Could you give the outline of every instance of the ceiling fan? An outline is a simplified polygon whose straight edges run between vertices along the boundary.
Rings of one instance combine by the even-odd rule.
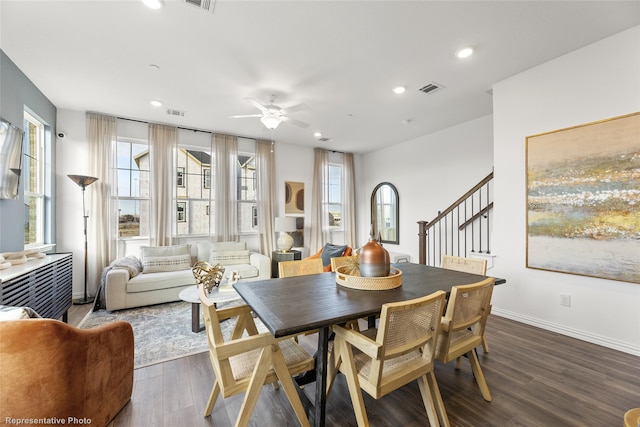
[[[244,98],[262,112],[260,114],[240,115],[231,116],[231,118],[236,118],[259,117],[261,121],[267,129],[273,130],[277,128],[281,122],[289,123],[304,128],[308,128],[309,124],[289,117],[289,114],[295,112],[308,109],[307,104],[297,104],[287,108],[282,108],[274,104],[275,96],[271,96],[269,105],[264,105],[258,101],[252,98]]]

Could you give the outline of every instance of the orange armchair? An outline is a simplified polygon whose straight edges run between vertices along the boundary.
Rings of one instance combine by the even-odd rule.
[[[123,407],[130,400],[133,386],[134,350],[133,330],[130,324],[122,321],[114,322],[94,329],[82,330],[54,319],[26,319],[18,320],[0,321],[0,404],[3,419],[39,419],[44,418],[64,420],[68,424],[90,424],[94,426],[105,426]]]
[[[306,258],[309,259],[322,258],[324,271],[328,272],[332,271],[331,260],[332,257],[347,256],[351,256],[352,252],[352,248],[349,246],[341,246],[333,245],[328,243],[316,253]],[[329,251],[333,251],[333,253],[327,253],[323,258],[323,254],[326,248]],[[335,252],[336,248],[342,248],[341,252],[337,253]]]

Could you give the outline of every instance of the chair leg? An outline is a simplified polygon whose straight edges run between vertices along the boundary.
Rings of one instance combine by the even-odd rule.
[[[492,398],[488,388],[485,378],[481,369],[480,364],[474,349],[467,353],[467,356],[470,362],[473,373],[484,399],[491,402]]]
[[[361,427],[368,427],[369,425],[361,390],[351,348],[346,342],[341,339],[336,339],[334,345],[339,345],[339,351],[342,356],[342,371],[345,375],[347,382],[358,426]]]
[[[437,414],[441,425],[445,427],[450,427],[448,417],[446,411],[436,379],[435,374],[432,370],[426,374],[427,383],[430,389]]]
[[[210,416],[218,396],[220,392],[220,387],[217,379],[216,379],[206,406],[204,414],[205,417]]]
[[[238,427],[246,427],[248,424],[262,387],[265,383],[265,379],[272,362],[271,351],[270,346],[262,349],[246,391],[245,396],[235,426]]]
[[[488,353],[489,351],[488,340],[487,342],[486,332],[482,337],[482,344],[484,352],[484,353]]]
[[[291,405],[302,427],[310,427],[310,425],[299,395],[283,356],[278,345],[274,343],[273,347],[272,361],[274,370],[281,383]]]
[[[440,427],[438,420],[438,414],[436,413],[436,409],[434,405],[432,392],[428,383],[425,376],[423,376],[417,379],[421,395],[427,414],[429,421],[431,427]]]

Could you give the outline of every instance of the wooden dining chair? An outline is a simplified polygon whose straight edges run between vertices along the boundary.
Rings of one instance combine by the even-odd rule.
[[[487,261],[485,260],[474,258],[467,258],[448,255],[443,255],[441,263],[442,268],[486,276]],[[486,333],[482,336],[482,345],[485,353],[489,353],[489,348]],[[491,311],[491,307],[490,306],[489,315]]]
[[[225,398],[245,391],[245,396],[235,426],[247,426],[256,403],[261,389],[266,384],[277,386],[278,380],[281,384],[300,424],[306,427],[309,423],[292,377],[314,369],[314,358],[291,338],[275,338],[270,332],[259,334],[248,305],[242,305],[219,309],[207,298],[203,285],[198,285],[209,348],[210,359],[215,375],[215,381],[205,409],[204,417],[210,416],[220,391]],[[235,319],[235,325],[230,337],[224,337],[220,325],[220,319]]]
[[[338,326],[334,326],[335,337],[332,361],[334,365],[329,368],[327,391],[329,393],[337,372],[342,372],[346,378],[358,426],[369,426],[361,389],[374,398],[377,399],[417,379],[429,421],[431,426],[449,425],[448,419],[433,370],[434,366],[436,342],[439,332],[445,299],[445,293],[441,290],[430,295],[407,301],[383,304],[378,327],[361,332]]]
[[[321,258],[312,258],[310,259],[283,261],[279,262],[278,266],[280,278],[316,274],[323,273],[324,270]]]
[[[339,267],[351,265],[358,263],[360,258],[358,254],[353,256],[349,256],[335,257],[331,258],[331,271],[336,272]]]
[[[473,284],[453,286],[447,305],[446,312],[443,318],[436,350],[436,358],[445,363],[458,359],[464,355],[468,358],[475,378],[485,400],[491,401],[491,396],[479,363],[475,349],[481,345],[491,300],[495,279],[489,278]]]

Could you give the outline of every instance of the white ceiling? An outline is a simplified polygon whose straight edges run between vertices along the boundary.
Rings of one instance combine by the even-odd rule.
[[[491,88],[494,83],[640,23],[640,1],[218,1],[212,14],[177,0],[167,0],[165,8],[154,12],[138,1],[1,1],[0,6],[0,47],[59,109],[88,110],[126,117],[239,135],[344,151],[365,152],[406,141],[492,112]],[[311,124],[307,130],[283,123],[272,134],[255,118],[231,119],[232,115],[258,112],[244,97],[253,97],[266,104],[273,93],[280,107],[306,102],[310,109],[291,114],[294,118]],[[463,45],[475,45],[477,54],[463,61],[453,55]],[[432,81],[445,88],[427,95],[417,90]],[[186,111],[184,118],[167,115],[166,108]],[[396,96],[391,88],[405,84],[407,93]],[[319,142],[312,134],[320,130],[331,141]],[[162,109],[151,107],[151,98],[165,102]]]

